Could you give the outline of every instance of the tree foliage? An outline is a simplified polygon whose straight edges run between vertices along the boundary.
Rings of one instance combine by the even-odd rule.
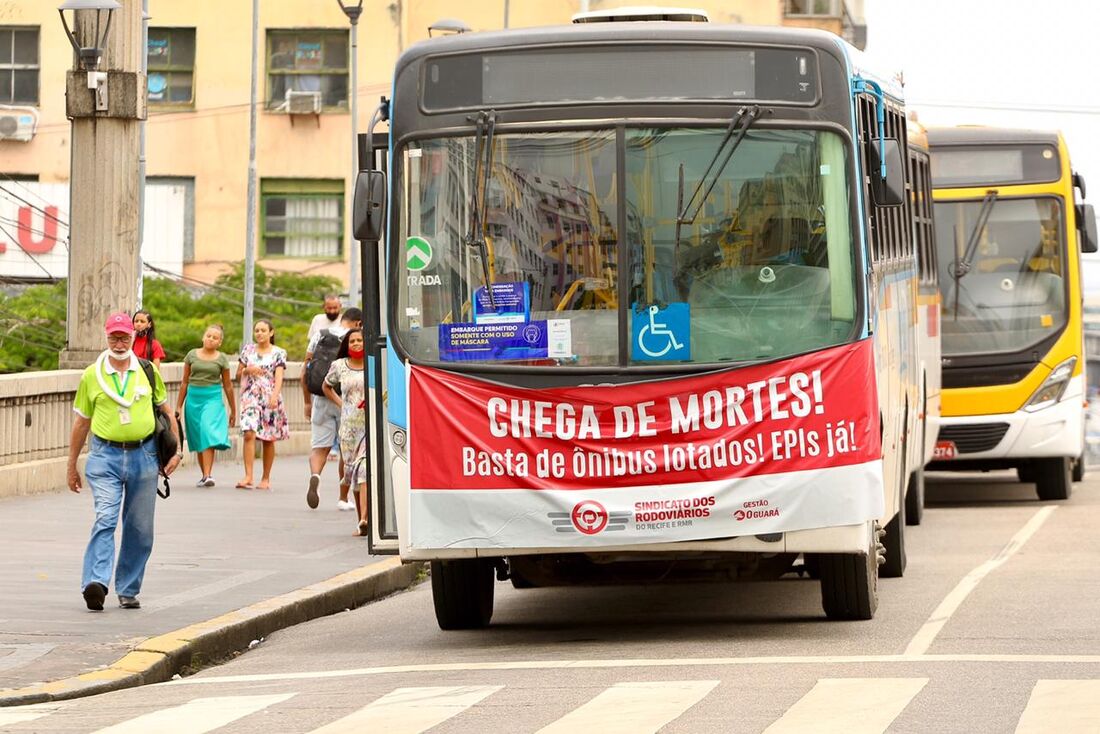
[[[242,344],[243,318],[244,268],[241,262],[230,272],[218,277],[213,285],[193,285],[168,278],[157,277],[144,279],[143,308],[153,314],[157,337],[165,350],[168,361],[179,361],[191,349],[201,346],[202,334],[209,325],[218,323],[226,330],[223,351],[236,354]],[[31,286],[13,295],[0,294],[0,373],[58,369],[58,354],[65,346],[66,281],[51,284]],[[255,272],[255,294],[254,319],[269,319],[274,325],[277,343],[288,351],[291,360],[304,357],[309,321],[320,311],[324,295],[342,290],[340,282],[333,277],[285,272],[268,272],[257,265]]]

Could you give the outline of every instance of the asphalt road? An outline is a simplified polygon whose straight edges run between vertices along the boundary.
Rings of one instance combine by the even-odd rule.
[[[492,628],[475,632],[440,632],[435,623],[428,583],[370,606],[282,631],[234,661],[179,681],[69,702],[0,711],[0,730],[16,732],[352,732],[557,732],[609,734],[651,732],[922,732],[1095,732],[1100,730],[1100,586],[1095,571],[1100,543],[1100,475],[1093,474],[1063,503],[1038,503],[1031,485],[992,481],[991,476],[930,481],[924,524],[908,529],[909,566],[905,578],[881,580],[878,615],[870,622],[827,622],[821,614],[818,585],[808,579],[786,578],[772,583],[517,590],[499,583]]]

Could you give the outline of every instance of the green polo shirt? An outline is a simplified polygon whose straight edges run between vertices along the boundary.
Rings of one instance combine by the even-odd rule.
[[[153,372],[156,383],[151,389],[147,378],[137,358],[132,356],[128,369],[121,373],[115,371],[105,359],[103,363],[103,383],[111,390],[117,390],[117,386],[124,387],[123,396],[126,401],[134,401],[129,408],[130,421],[127,425],[121,422],[120,405],[104,391],[96,374],[98,361],[86,368],[82,376],[73,404],[74,411],[80,415],[91,420],[91,430],[94,435],[107,440],[123,442],[141,441],[150,436],[155,430],[154,406],[162,405],[167,399],[166,386],[154,365]]]

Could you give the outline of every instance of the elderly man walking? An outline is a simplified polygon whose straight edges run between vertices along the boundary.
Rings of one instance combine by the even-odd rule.
[[[169,418],[178,439],[178,429],[168,405],[165,384],[154,368],[152,385],[138,359],[131,350],[134,330],[131,318],[123,312],[110,315],[105,327],[108,348],[83,373],[73,405],[75,416],[72,429],[67,473],[69,490],[79,493],[83,484],[76,463],[89,431],[93,433],[84,473],[92,492],[96,515],[83,563],[82,588],[87,609],[101,612],[113,572],[121,608],[137,610],[144,571],[152,549],[157,482],[159,468],[155,439],[155,410],[162,410]],[[122,514],[122,535],[116,565],[114,537],[120,510]],[[183,455],[178,453],[165,468],[166,475],[173,473]]]

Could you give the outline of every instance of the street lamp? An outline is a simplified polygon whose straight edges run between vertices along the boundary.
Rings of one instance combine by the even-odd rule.
[[[107,111],[107,74],[98,70],[110,30],[114,11],[122,7],[116,0],[66,0],[58,8],[67,37],[78,58],[80,68],[87,72],[87,88],[93,91],[96,97],[96,111]],[[91,46],[82,46],[74,34],[76,23],[77,11],[96,11],[95,31]],[[65,16],[65,10],[72,10],[74,22],[71,29]]]
[[[430,39],[433,31],[448,34],[459,34],[472,31],[467,24],[460,20],[451,18],[439,19],[427,27]]]
[[[363,0],[354,3],[337,0],[338,4],[350,22],[350,73],[349,90],[351,126],[351,150],[352,176],[350,180],[353,187],[359,170],[359,165],[357,160],[358,144],[358,121],[357,26],[363,11]],[[349,240],[349,264],[350,268],[349,279],[349,298],[353,304],[359,305],[359,279],[358,244],[352,236]],[[348,195],[348,210],[350,213],[352,197]]]

